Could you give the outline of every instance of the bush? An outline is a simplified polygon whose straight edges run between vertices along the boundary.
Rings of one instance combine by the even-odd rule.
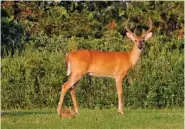
[[[24,27],[21,23],[17,23],[8,18],[2,18],[1,23],[1,32],[2,30],[1,39],[2,37],[1,56],[3,57],[9,54],[9,52],[12,56],[18,48],[19,51],[23,50],[24,46],[24,43],[26,42],[23,41],[25,37],[24,36]]]
[[[87,39],[76,37],[72,37],[68,39],[61,36],[50,38],[42,34],[29,43],[33,45],[28,45],[26,50],[20,54],[16,53],[13,57],[9,56],[3,59],[2,60],[2,100],[2,109],[13,108],[21,108],[44,107],[53,107],[57,106],[60,94],[61,85],[67,80],[66,71],[64,60],[66,52],[72,51],[78,49],[95,49],[105,51],[125,51],[130,50],[132,46],[131,41],[121,35],[115,31],[107,31],[102,38],[98,39],[91,37]],[[184,48],[182,48],[183,41],[172,38],[169,38],[165,36],[154,36],[153,39],[147,42],[141,58],[134,68],[130,72],[123,82],[125,105],[131,107],[138,108],[136,107],[150,108],[155,107],[159,108],[169,106],[183,106],[184,85],[184,75],[183,71],[184,65],[184,60],[183,52]],[[77,97],[82,108],[83,107],[93,108],[95,107],[106,108],[118,105],[117,104],[117,95],[114,80],[109,78],[102,78],[90,77],[86,75],[79,83],[77,87]],[[65,105],[70,106],[72,103],[69,92],[65,98]]]

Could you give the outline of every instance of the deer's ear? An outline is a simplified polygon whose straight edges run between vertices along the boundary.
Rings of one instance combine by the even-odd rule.
[[[133,41],[135,41],[135,35],[133,33],[127,32],[126,34],[128,38],[129,38]]]
[[[133,33],[127,32],[126,34],[128,38],[129,38],[133,41],[135,41],[135,35]]]
[[[147,40],[151,38],[152,36],[152,32],[147,33],[144,37],[144,40]]]

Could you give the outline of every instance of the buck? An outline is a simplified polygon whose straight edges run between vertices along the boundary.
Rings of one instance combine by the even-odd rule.
[[[118,98],[118,111],[122,116],[123,114],[123,109],[121,108],[124,108],[123,101],[123,97],[122,99],[123,94],[122,81],[125,76],[128,72],[136,63],[140,57],[144,44],[144,42],[152,37],[152,22],[150,18],[149,20],[149,28],[147,31],[143,31],[141,36],[137,36],[134,31],[134,33],[129,30],[127,26],[129,20],[127,20],[126,25],[125,27],[127,31],[126,33],[127,37],[131,39],[134,43],[133,48],[131,51],[123,52],[105,52],[93,50],[80,50],[72,52],[67,54],[66,59],[66,63],[68,68],[67,71],[67,75],[70,75],[68,81],[63,84],[61,88],[61,92],[60,99],[58,104],[57,111],[59,116],[62,116],[62,110],[61,110],[66,92],[70,89],[70,92],[73,103],[75,113],[78,114],[79,109],[78,108],[78,104],[76,98],[76,93],[75,91],[76,87],[76,83],[86,74],[99,77],[111,77],[115,79]]]

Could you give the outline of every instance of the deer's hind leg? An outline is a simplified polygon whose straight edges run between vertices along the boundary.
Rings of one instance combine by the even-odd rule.
[[[78,82],[76,82],[73,87],[70,88],[70,92],[73,103],[74,109],[76,114],[78,114],[79,110],[78,107],[78,103],[76,97],[76,86]]]
[[[83,75],[80,73],[74,73],[76,74],[72,74],[67,82],[62,85],[61,89],[61,93],[60,98],[57,109],[58,115],[61,116],[61,109],[63,104],[64,98],[65,95],[67,91],[71,88],[73,88],[71,87],[81,79]],[[76,92],[72,89],[71,93],[72,95],[72,100],[74,101],[73,103],[76,111],[78,111],[75,93]]]

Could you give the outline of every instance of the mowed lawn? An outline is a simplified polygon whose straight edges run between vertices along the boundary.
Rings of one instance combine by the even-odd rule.
[[[25,110],[19,109],[21,110],[15,110],[1,111],[1,128],[4,129],[184,129],[184,108],[172,109],[131,109],[125,108],[125,116],[120,116],[117,112],[117,108],[111,109],[93,109],[95,110],[89,109],[80,109],[80,113],[77,117],[71,118],[59,119],[55,110],[56,109],[37,109]]]

